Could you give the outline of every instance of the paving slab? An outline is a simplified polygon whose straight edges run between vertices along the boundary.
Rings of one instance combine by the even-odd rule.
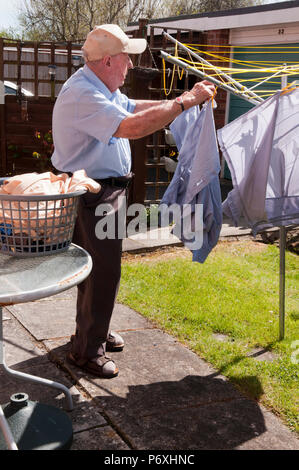
[[[0,368],[0,403],[4,405],[9,402],[12,395],[18,393],[23,393],[28,395],[30,401],[41,403],[63,409],[69,416],[72,422],[74,436],[74,442],[71,449],[84,448],[82,443],[87,448],[86,441],[76,437],[78,432],[82,437],[91,430],[96,436],[96,429],[106,427],[105,431],[101,430],[97,439],[97,448],[105,448],[108,442],[108,435],[115,435],[115,431],[111,428],[104,417],[100,412],[96,403],[82,395],[78,389],[71,381],[71,376],[49,360],[49,354],[42,343],[37,346],[35,341],[17,322],[7,310],[4,316],[5,320],[3,327],[5,342],[5,363],[14,370],[18,370],[28,374],[54,381],[64,385],[69,389],[73,399],[74,407],[72,411],[68,411],[68,402],[64,394],[61,390],[41,384],[15,377],[7,373],[4,368]],[[113,445],[121,449],[127,448],[119,437],[115,436]]]
[[[201,358],[171,336],[165,333],[135,311],[123,305],[116,304],[111,326],[115,330],[121,332],[126,344],[123,352],[109,354],[116,362],[120,370],[119,376],[111,380],[100,379],[66,363],[65,356],[70,347],[69,339],[75,328],[75,317],[77,288],[38,301],[4,308],[4,323],[5,355],[8,365],[24,372],[54,380],[67,386],[72,393],[75,407],[70,415],[73,423],[74,437],[72,449],[93,450],[179,450],[222,449],[299,450],[299,439],[276,416],[240,393],[226,378],[222,376]],[[10,395],[19,391],[28,393],[30,399],[66,409],[66,399],[61,391],[41,385],[15,379],[0,369],[0,403],[7,403]],[[252,355],[263,360],[268,359],[261,351],[252,351]],[[132,240],[131,247],[140,240]]]
[[[220,238],[230,237],[234,236],[238,237],[242,236],[251,235],[252,233],[251,229],[247,227],[235,227],[227,223],[223,223],[222,226],[220,233]]]
[[[107,425],[107,421],[99,412],[96,406],[89,400],[82,396],[78,390],[70,381],[66,376],[64,372],[60,371],[56,366],[48,361],[47,367],[39,364],[35,365],[31,364],[30,367],[22,368],[23,372],[57,382],[66,386],[72,395],[74,407],[72,411],[68,411],[68,402],[63,392],[57,389],[25,380],[16,378],[2,371],[0,374],[0,403],[3,404],[9,403],[11,396],[16,393],[24,393],[28,395],[30,401],[41,403],[56,407],[62,409],[67,412],[72,422],[74,433],[84,431],[97,426]],[[17,367],[12,368],[17,370]]]
[[[265,449],[299,449],[299,442],[295,435],[284,426],[279,419],[267,412],[256,402],[245,397],[224,377],[220,375],[207,363],[171,336],[158,329],[128,331],[123,333],[126,345],[123,352],[109,354],[117,363],[120,370],[119,376],[111,380],[104,380],[85,373],[74,366],[67,365],[82,388],[97,402],[99,407],[117,429],[120,429],[132,448],[141,450],[178,449]],[[60,340],[54,340],[46,343],[52,354],[63,361],[69,345]]]
[[[75,329],[76,305],[76,298],[70,299],[48,300],[42,300],[38,302],[31,302],[23,304],[19,304],[9,307],[9,311],[13,314],[26,329],[29,330],[36,340],[41,341],[48,338],[69,336],[74,333]]]
[[[89,430],[75,434],[72,442],[71,450],[93,450],[99,451],[101,450],[118,451],[130,450],[130,448],[114,430],[114,429],[109,426],[105,426],[94,429]],[[102,460],[99,461],[102,463]]]
[[[130,235],[123,241],[123,252],[140,252],[153,249],[164,246],[183,246],[182,242],[178,237],[171,233],[172,227],[167,227],[158,228]],[[222,239],[228,237],[239,237],[252,235],[252,231],[247,225],[244,219],[241,219],[239,227],[234,226],[230,219],[224,218],[219,238]]]
[[[15,365],[17,369],[21,369],[30,366],[31,363],[38,364],[44,364],[48,363],[48,359],[45,356],[43,350],[39,347],[38,343],[33,341],[28,332],[17,322],[13,318],[10,312],[6,309],[4,309],[4,316],[5,320],[3,320],[4,342],[5,361],[8,366]]]
[[[267,422],[263,413],[257,403],[244,399],[237,399],[203,406],[188,407],[184,409],[175,409],[153,413],[148,415],[132,414],[128,421],[128,416],[125,412],[117,419],[117,424],[130,438],[136,449],[157,450],[162,449],[173,450],[181,449],[188,450],[226,450],[242,448],[249,450],[275,450],[282,449],[287,450],[298,449],[298,445],[287,430],[283,434],[277,431],[282,426],[277,422]],[[150,386],[147,390],[147,394],[153,393]],[[131,394],[135,393],[137,389],[132,389]]]
[[[150,322],[140,314],[136,312],[130,308],[124,305],[117,303],[114,309],[111,322],[111,329],[117,331],[122,332],[130,330],[141,329],[150,329],[154,328],[153,324]]]
[[[144,244],[141,243],[136,240],[132,240],[129,238],[127,238],[123,240],[122,249],[123,252],[132,251],[143,251],[144,249]]]
[[[61,390],[47,386],[43,384],[36,383],[26,380],[17,378],[1,370],[0,377],[0,399],[1,403],[5,403],[9,402],[10,396],[16,393],[26,393],[31,401],[36,401],[68,410],[67,401],[64,394]],[[56,366],[48,361],[47,367],[39,365],[30,364],[30,367],[23,368],[22,372],[57,382],[66,386],[72,394],[74,402],[79,403],[80,401],[80,393],[66,377],[62,372],[58,370]],[[17,370],[16,366],[11,368]]]
[[[128,448],[123,441],[108,424],[104,417],[100,413],[96,404],[82,396],[74,386],[57,371],[57,367],[53,364],[49,364],[46,374],[43,367],[30,367],[29,373],[62,383],[68,387],[73,399],[74,409],[70,411],[67,408],[67,402],[64,394],[58,390],[38,384],[16,379],[7,375],[0,374],[0,403],[4,405],[9,402],[10,396],[16,393],[26,393],[29,397],[30,401],[41,403],[64,410],[68,415],[71,420],[74,436],[71,450],[82,449],[108,449],[112,441],[113,448],[122,450]]]
[[[119,398],[126,399],[130,395],[129,409],[133,405],[134,412],[142,412],[146,395],[142,388],[155,383],[156,385],[156,394],[150,394],[146,399],[146,407],[148,411],[155,410],[161,406],[165,408],[173,406],[185,406],[191,401],[198,404],[203,403],[208,403],[214,400],[231,398],[240,396],[235,388],[223,377],[213,378],[215,371],[204,361],[191,351],[179,344],[174,338],[159,330],[151,330],[123,332],[126,345],[122,352],[109,354],[118,364],[120,371],[119,376],[111,380],[103,380],[85,372],[69,364],[74,375],[91,396],[101,398],[101,406],[105,408],[106,398],[108,398],[107,410],[110,408],[111,397],[115,397],[120,406]],[[71,345],[61,340],[51,340],[44,343],[50,351],[51,356],[61,362],[65,361],[65,354]],[[130,394],[131,387],[140,387],[140,392],[136,388],[136,394]],[[168,361],[171,356],[171,365]],[[123,412],[116,410],[115,413]]]
[[[15,305],[7,307],[7,311],[12,313],[25,328],[33,335],[36,340],[41,341],[52,338],[69,337],[75,332],[76,306],[76,291],[73,291],[71,295],[67,298],[61,294],[38,301]],[[116,304],[112,317],[111,328],[120,331],[142,328],[153,328],[152,324],[143,317],[124,305]]]
[[[173,245],[182,245],[181,240],[173,234],[171,233],[172,227],[166,227],[158,228],[135,234],[128,237],[128,241],[129,239],[133,247],[132,242],[139,244],[144,248]]]

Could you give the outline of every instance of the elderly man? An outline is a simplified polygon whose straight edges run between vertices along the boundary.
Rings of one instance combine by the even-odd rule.
[[[120,281],[122,242],[121,237],[100,239],[96,236],[95,226],[100,219],[95,209],[100,205],[109,203],[113,207],[114,215],[118,216],[119,202],[126,193],[131,177],[131,157],[129,139],[138,139],[150,134],[166,126],[183,111],[208,99],[215,93],[214,85],[204,81],[197,84],[190,90],[173,100],[147,101],[129,99],[118,90],[124,83],[128,70],[133,67],[129,54],[140,54],[146,49],[146,39],[130,39],[117,25],[108,24],[95,27],[88,35],[83,46],[85,65],[66,81],[56,101],[53,113],[53,134],[55,150],[52,157],[52,163],[57,170],[71,173],[84,167],[88,176],[99,182],[102,188],[98,194],[88,193],[81,197],[73,241],[84,248],[91,254],[93,261],[93,269],[88,278],[78,286],[76,332],[71,338],[71,350],[66,358],[73,364],[99,377],[108,378],[114,377],[119,373],[115,363],[106,355],[106,351],[116,351],[124,349],[124,341],[120,335],[110,330],[110,322]]]

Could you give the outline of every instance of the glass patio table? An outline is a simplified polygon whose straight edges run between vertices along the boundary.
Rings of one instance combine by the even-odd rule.
[[[0,252],[0,364],[6,373],[16,378],[41,384],[61,390],[67,398],[69,411],[73,409],[72,397],[67,387],[60,383],[14,370],[6,365],[4,357],[3,325],[2,308],[6,306],[33,301],[54,295],[71,288],[84,280],[89,274],[92,268],[92,261],[90,256],[84,249],[72,243],[67,250],[59,253],[34,257],[11,256]],[[21,410],[21,414],[26,412],[28,416],[22,419],[29,420],[25,423],[28,430],[28,437],[24,436],[24,427],[22,437],[18,428],[23,425],[16,419],[13,427],[17,430],[15,434],[9,423],[8,414],[11,419],[12,411],[6,412],[0,404],[0,425],[6,446],[10,450],[16,450],[25,448],[34,449],[64,448],[69,447],[72,440],[72,432],[71,421],[65,412],[54,407],[37,403],[30,416],[27,397],[22,394],[16,394],[11,397],[11,402],[8,407]],[[39,413],[43,417],[37,421],[45,424],[36,424]],[[3,441],[0,434],[0,450],[3,446]],[[56,439],[52,438],[54,432]],[[40,426],[39,430],[35,426]],[[15,442],[19,439],[19,443]]]

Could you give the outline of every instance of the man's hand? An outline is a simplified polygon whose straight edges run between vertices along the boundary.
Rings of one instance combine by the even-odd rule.
[[[205,79],[204,81],[196,83],[193,88],[189,91],[184,92],[181,96],[182,97],[185,109],[188,109],[193,106],[200,104],[209,99],[215,94],[215,86]]]

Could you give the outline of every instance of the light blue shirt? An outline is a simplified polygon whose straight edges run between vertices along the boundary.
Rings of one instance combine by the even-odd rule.
[[[192,260],[203,264],[209,254],[216,245],[218,241],[222,225],[222,208],[219,176],[220,164],[211,99],[207,104],[203,105],[201,111],[198,105],[193,107],[179,115],[169,127],[174,137],[179,153],[178,164],[174,176],[161,201],[161,212],[163,216],[163,204],[169,207],[176,204],[183,208],[185,204],[190,205],[191,217],[191,229],[189,234],[196,231],[194,224],[196,203],[203,206],[201,234],[195,233],[194,240],[187,239],[182,231],[177,234],[174,228],[174,232],[192,252]],[[200,239],[202,234],[202,246],[192,250],[195,241]],[[182,210],[181,225],[184,231],[184,224],[186,220]],[[175,223],[180,222],[174,218]]]
[[[69,172],[84,169],[89,177],[96,179],[123,176],[131,172],[131,151],[128,139],[112,137],[118,128],[122,120],[135,110],[136,103],[128,98],[118,90],[112,93],[98,77],[86,66],[82,67],[65,82],[57,98],[53,112],[53,129],[54,152],[52,156],[52,165],[60,171]]]

